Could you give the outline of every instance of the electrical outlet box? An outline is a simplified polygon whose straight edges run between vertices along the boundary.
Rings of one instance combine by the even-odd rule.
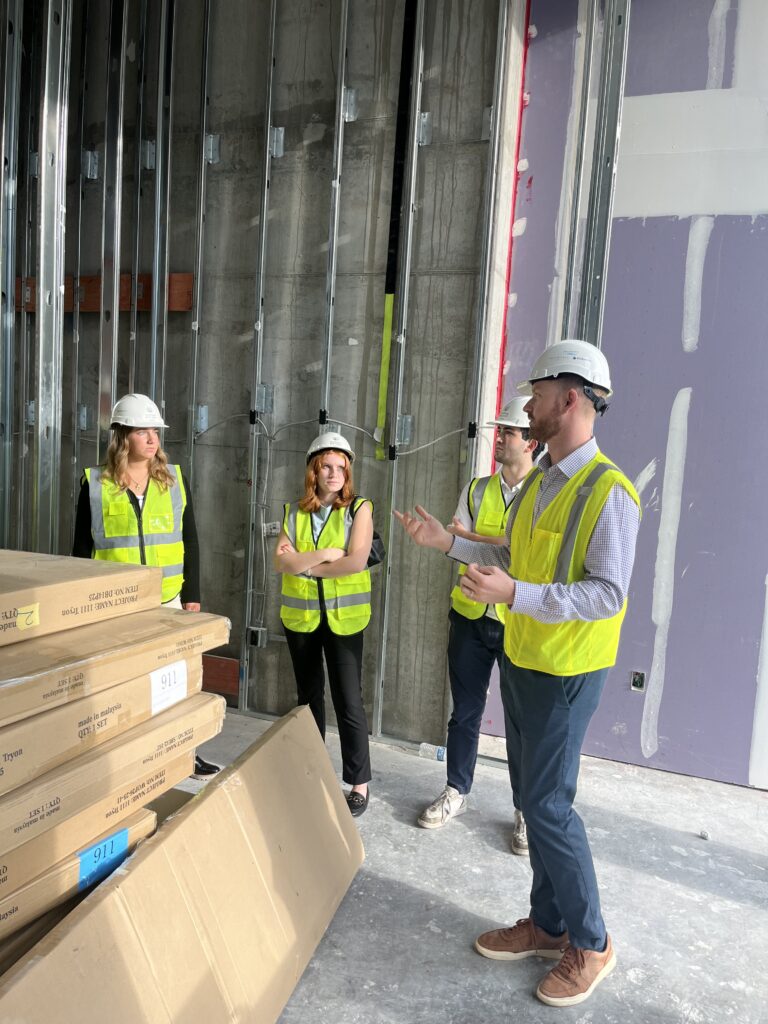
[[[259,647],[266,647],[268,642],[268,636],[267,629],[263,627],[250,627],[248,630],[248,642],[250,646]]]
[[[279,536],[282,524],[278,521],[274,521],[265,523],[264,522],[263,529],[264,536]]]
[[[633,691],[642,692],[645,690],[646,680],[645,672],[641,671],[630,671],[630,686]]]

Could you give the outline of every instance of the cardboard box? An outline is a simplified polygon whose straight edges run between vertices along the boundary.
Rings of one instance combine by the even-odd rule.
[[[161,605],[162,569],[155,567],[138,566],[63,556],[0,550],[0,646],[67,629],[84,624],[113,618]]]
[[[36,877],[49,867],[87,844],[107,829],[116,827],[138,809],[150,803],[159,820],[163,820],[165,804],[157,803],[159,797],[169,791],[176,793],[172,788],[191,774],[194,768],[194,753],[190,751],[160,766],[151,768],[140,777],[30,840],[0,855],[0,900]],[[168,797],[171,806],[180,806],[179,798]]]
[[[117,826],[101,834],[92,842],[50,867],[21,888],[0,899],[0,939],[12,933],[80,891],[88,889],[109,875],[135,848],[139,841],[152,834],[156,827],[156,814],[143,808],[127,818]]]
[[[157,768],[190,751],[220,731],[226,706],[223,697],[209,694],[197,694],[99,747],[0,797],[0,851],[7,852],[39,835],[87,807],[122,790],[128,790],[153,768]]]
[[[165,608],[157,608],[122,617],[118,622],[110,621],[82,626],[75,629],[9,646],[0,657],[0,724],[7,724],[161,668],[180,659],[197,657],[207,650],[227,642],[231,626],[227,618],[204,613],[197,613]]]
[[[0,942],[0,976],[4,973],[17,961],[23,956],[76,906],[84,899],[87,893],[83,892],[65,901],[29,923]]]
[[[309,709],[300,707],[278,722],[229,769],[225,769],[0,979],[0,1023],[48,1024],[52,1021],[97,1024],[174,1024],[221,1021],[267,1024],[276,1021],[363,859],[362,844]]]
[[[134,679],[0,729],[0,795],[36,778],[84,752],[110,740],[202,689],[202,665],[199,657],[195,659],[181,660]]]

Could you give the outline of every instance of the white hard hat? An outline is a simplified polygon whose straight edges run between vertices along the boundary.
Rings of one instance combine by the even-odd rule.
[[[530,394],[530,385],[539,380],[556,377],[562,374],[571,374],[579,376],[588,384],[604,389],[609,397],[612,393],[609,368],[606,358],[596,346],[582,340],[564,340],[548,346],[537,359],[528,379],[518,384],[518,390],[524,393]]]
[[[157,405],[146,395],[135,393],[124,395],[116,404],[112,410],[110,427],[123,426],[133,428],[162,428],[167,426],[162,417]]]
[[[308,449],[306,458],[307,464],[316,455],[324,451],[331,449],[342,451],[349,457],[350,463],[354,461],[354,453],[348,441],[338,432],[329,431],[320,434],[313,440]]]
[[[496,419],[490,421],[487,426],[505,426],[514,427],[525,429],[529,428],[529,419],[528,414],[524,412],[524,408],[527,403],[528,399],[524,397],[519,397],[513,399],[504,406],[498,414]]]

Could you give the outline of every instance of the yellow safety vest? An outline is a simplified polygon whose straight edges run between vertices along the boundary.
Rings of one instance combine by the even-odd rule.
[[[286,573],[282,574],[282,591],[281,620],[286,628],[294,632],[307,633],[319,628],[324,605],[330,630],[338,635],[351,635],[359,632],[367,626],[371,617],[371,587],[369,570],[365,569],[360,572],[334,578],[320,579]],[[283,529],[297,552],[305,552],[330,547],[348,549],[354,514],[367,499],[358,497],[351,505],[345,508],[331,510],[316,541],[313,536],[311,514],[298,508],[298,503],[285,504]]]
[[[631,482],[599,451],[594,458],[570,479],[533,525],[534,506],[544,472],[536,466],[526,478],[512,510],[510,573],[513,578],[538,584],[571,583],[585,578],[584,564],[590,539],[601,511],[613,486],[621,485],[640,508],[640,500]],[[615,664],[622,622],[626,611],[626,599],[620,612],[609,618],[596,621],[571,620],[555,623],[543,623],[512,609],[506,616],[504,646],[507,657],[517,666],[555,675],[575,675],[598,670]]]
[[[497,537],[505,534],[511,505],[506,505],[501,483],[501,474],[497,473],[491,476],[476,478],[471,481],[468,494],[468,502],[473,532],[490,537]],[[478,619],[487,613],[488,605],[473,600],[465,596],[458,584],[451,592],[451,606],[456,612],[469,619]],[[506,605],[499,604],[494,606],[499,621],[503,624],[508,610]],[[462,564],[458,568],[460,578],[466,571],[466,566]]]
[[[167,468],[174,483],[163,491],[153,479],[149,481],[139,517],[126,491],[119,488],[113,481],[103,479],[101,467],[86,468],[85,475],[89,485],[91,524],[95,559],[125,563],[158,566],[163,569],[162,598],[163,603],[173,600],[180,592],[183,582],[184,555],[182,522],[187,500],[180,466],[169,464]]]

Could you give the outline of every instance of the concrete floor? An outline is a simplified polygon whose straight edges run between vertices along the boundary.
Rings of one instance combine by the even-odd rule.
[[[617,950],[618,968],[586,1004],[559,1010],[544,1006],[532,994],[539,979],[551,964],[533,959],[514,964],[487,961],[473,951],[473,939],[482,931],[526,915],[530,870],[527,860],[508,853],[510,798],[505,769],[478,766],[470,811],[440,831],[428,832],[413,826],[417,814],[444,786],[444,765],[417,758],[409,751],[374,742],[371,804],[359,823],[367,858],[280,1019],[281,1024],[483,1024],[567,1021],[589,1024],[672,1022],[683,1024],[768,1022],[768,794],[591,758],[583,759],[578,807],[587,825],[601,887],[604,913]],[[223,733],[200,750],[212,759],[228,763],[269,726],[265,721],[229,713]],[[328,734],[329,753],[338,771],[338,737]]]

